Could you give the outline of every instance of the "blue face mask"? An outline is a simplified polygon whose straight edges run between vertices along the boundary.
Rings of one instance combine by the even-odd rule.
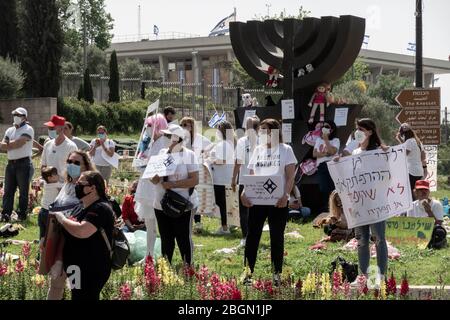
[[[55,139],[57,137],[57,133],[56,130],[48,130],[48,135],[50,139]]]
[[[80,177],[81,173],[81,167],[78,165],[71,163],[67,165],[67,174],[74,179],[76,179]]]
[[[101,139],[106,139],[106,134],[104,133],[100,133],[102,134],[98,134],[98,138]]]

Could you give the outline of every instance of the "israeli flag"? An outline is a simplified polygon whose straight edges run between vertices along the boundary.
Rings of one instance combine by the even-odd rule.
[[[216,111],[210,120],[209,120],[208,124],[210,128],[214,128],[215,126],[219,121],[220,117]]]
[[[414,43],[409,42],[408,45],[407,50],[410,51],[414,51],[415,53],[416,49],[416,44]]]
[[[364,35],[364,37],[363,44],[368,45],[369,41],[370,35]]]
[[[159,30],[158,26],[154,25],[153,27],[153,31],[154,35],[158,36],[159,32]]]
[[[229,34],[229,22],[233,21],[235,17],[235,13],[232,13],[232,14],[225,18],[220,21],[210,32],[209,36],[213,36],[226,35],[228,32]]]

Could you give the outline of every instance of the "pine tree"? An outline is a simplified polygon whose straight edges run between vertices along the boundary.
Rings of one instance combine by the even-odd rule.
[[[79,88],[77,96],[77,98],[79,101],[83,99],[84,97],[84,89],[83,82],[81,82]]]
[[[63,34],[58,14],[58,7],[55,0],[21,0],[21,14],[19,26],[20,32],[20,37],[19,58],[25,75],[24,92],[29,97],[58,97],[60,81],[60,63],[63,47]]]
[[[120,101],[119,90],[119,73],[117,59],[116,51],[114,50],[111,55],[110,62],[110,78],[108,83],[109,89],[109,102],[118,102]]]
[[[5,58],[9,57],[12,61],[16,60],[17,54],[17,50],[19,34],[18,25],[17,15],[16,0],[1,0],[0,3],[0,56]]]
[[[84,100],[92,104],[93,103],[94,103],[93,91],[90,76],[89,70],[87,67],[84,74],[84,81],[83,85],[84,93]]]
[[[144,100],[145,100],[146,93],[145,91],[146,87],[145,82],[141,82],[141,90],[140,95],[141,93],[141,99]]]

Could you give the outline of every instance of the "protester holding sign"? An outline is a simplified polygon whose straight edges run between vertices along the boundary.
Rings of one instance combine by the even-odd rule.
[[[409,124],[403,123],[400,127],[397,133],[396,137],[397,141],[405,144],[408,163],[409,180],[410,182],[413,200],[415,196],[413,191],[415,186],[416,181],[421,180],[424,175],[424,169],[426,169],[426,163],[424,166],[422,163],[423,158],[425,158],[425,153],[421,142],[414,131]]]
[[[106,127],[101,125],[97,129],[97,138],[91,141],[90,146],[89,154],[93,159],[93,161],[97,169],[108,184],[112,173],[112,166],[108,159],[114,156],[115,150],[115,142],[112,140],[107,138],[107,131]]]
[[[247,119],[245,127],[246,128],[245,135],[237,141],[236,152],[236,157],[231,184],[233,191],[236,191],[237,181],[238,174],[240,179],[245,175],[249,174],[248,164],[251,156],[258,142],[258,132],[260,124],[259,118],[255,115]],[[240,224],[242,232],[242,238],[240,244],[241,246],[245,246],[247,233],[248,233],[248,208],[243,205],[242,201],[239,196],[239,208]],[[244,188],[243,184],[239,182],[239,194],[241,194]]]
[[[318,168],[319,187],[322,199],[321,204],[327,205],[329,196],[335,188],[334,182],[331,177],[326,163],[331,160],[338,151],[340,147],[340,141],[336,135],[336,124],[332,121],[326,121],[322,128],[321,137],[317,139],[313,151],[313,157],[317,158],[316,164]],[[327,206],[320,209],[323,212],[328,211]]]
[[[388,257],[388,251],[385,237],[386,223],[384,220],[373,224],[360,226],[355,228],[355,236],[358,242],[358,255],[360,272],[367,276],[368,269],[370,261],[370,250],[369,246],[370,234],[375,237],[377,263],[381,277],[382,282],[387,271]],[[359,147],[352,152],[353,155],[360,155],[369,150],[382,149],[382,142],[380,137],[379,137],[376,125],[373,120],[367,118],[357,120],[357,129],[355,133],[355,139],[360,142]]]
[[[187,130],[187,134],[184,140],[184,146],[195,152],[195,154],[198,159],[201,155],[203,153],[211,147],[212,147],[211,141],[196,131],[195,124],[195,119],[191,117],[183,117],[180,122],[181,127],[185,130]],[[201,220],[201,214],[194,214],[194,223],[195,221],[194,230],[199,233],[202,229]]]
[[[141,173],[135,195],[135,210],[139,218],[145,221],[145,223],[147,234],[147,254],[153,256],[157,233],[156,226],[156,221],[153,204],[154,200],[154,184],[148,179],[143,179],[142,177],[147,166],[142,166],[137,168]],[[151,157],[159,154],[162,149],[168,147],[170,142],[169,138],[165,136],[162,131],[168,128],[168,124],[163,114],[157,114],[147,118],[145,122],[146,124],[146,130],[142,140],[148,140],[141,153],[141,159],[145,159],[146,162]]]
[[[291,147],[283,142],[282,138],[281,125],[276,119],[265,119],[260,126],[260,144],[255,149],[249,162],[250,176],[254,175],[268,178],[262,187],[272,193],[279,188],[282,188],[281,197],[270,205],[260,205],[256,203],[252,203],[247,196],[245,186],[241,196],[242,203],[249,208],[248,231],[246,242],[244,258],[250,269],[251,274],[245,276],[244,283],[251,283],[251,275],[253,273],[256,261],[259,244],[265,220],[268,219],[270,230],[271,252],[271,260],[274,273],[273,276],[274,285],[278,287],[281,283],[281,276],[284,252],[284,232],[288,217],[288,202],[294,183],[297,160]],[[276,185],[271,178],[280,177],[280,185]],[[245,176],[243,183],[245,184]]]
[[[216,139],[215,144],[210,153],[210,157],[209,161],[212,162],[212,171],[214,188],[214,192],[216,203],[220,210],[221,220],[221,226],[216,233],[219,234],[230,234],[227,223],[226,191],[225,187],[231,183],[234,163],[234,159],[235,137],[233,128],[230,122],[226,121],[223,121],[218,124],[216,132]]]
[[[183,141],[185,137],[185,131],[178,125],[172,124],[165,130],[161,132],[171,137],[171,143],[168,149],[161,149],[160,154],[170,154],[172,160],[176,165],[175,173],[166,177],[154,176],[151,181],[156,185],[155,190],[155,198],[154,203],[155,213],[161,238],[161,252],[168,260],[171,263],[175,247],[175,239],[178,245],[182,259],[184,263],[190,265],[193,257],[192,251],[193,247],[192,240],[192,210],[198,206],[198,199],[196,191],[194,189],[199,182],[198,167],[198,162],[194,152],[183,146]],[[167,198],[176,196],[190,205],[188,210],[171,211],[167,210],[165,202],[171,200]],[[169,207],[173,208],[174,204],[172,202]]]

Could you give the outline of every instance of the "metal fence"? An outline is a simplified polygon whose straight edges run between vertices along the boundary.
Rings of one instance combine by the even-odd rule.
[[[159,98],[160,100],[160,105],[164,107],[170,105],[177,109],[182,116],[191,116],[198,120],[202,119],[205,124],[216,111],[219,113],[226,112],[228,116],[227,118],[234,122],[233,110],[238,106],[242,104],[241,99],[241,94],[246,93],[250,93],[252,97],[255,97],[260,105],[265,105],[265,98],[270,95],[275,102],[282,96],[282,90],[266,89],[248,89],[237,87],[228,86],[222,83],[218,84],[209,84],[204,81],[197,83],[188,83],[183,81],[171,82],[166,82],[159,80],[120,79],[119,86],[121,101],[136,100],[144,98],[150,101],[154,101]],[[83,80],[82,74],[76,73],[65,73],[62,78],[59,95],[62,97],[77,97],[79,88]],[[108,101],[109,88],[108,85],[109,77],[92,74],[91,79],[94,95],[94,100],[100,102],[104,102]]]

